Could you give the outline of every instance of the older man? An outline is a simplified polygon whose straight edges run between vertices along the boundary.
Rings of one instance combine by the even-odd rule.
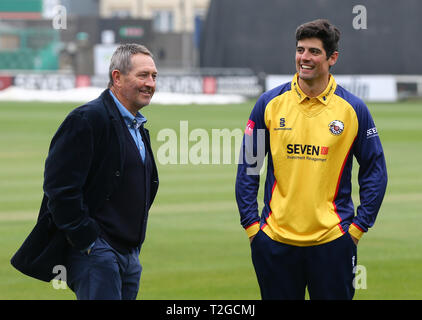
[[[12,264],[26,274],[47,281],[54,275],[53,263],[61,263],[66,269],[66,281],[79,299],[136,299],[142,267],[139,261],[140,249],[145,237],[148,212],[158,189],[158,176],[149,138],[148,130],[144,128],[145,119],[139,110],[150,103],[155,90],[157,72],[152,55],[148,49],[139,44],[125,44],[117,48],[112,57],[109,72],[109,87],[96,99],[72,111],[61,125],[52,140],[45,166],[44,197],[36,227],[12,260]],[[49,238],[42,232],[43,228],[50,234]],[[44,248],[34,243],[44,243]]]

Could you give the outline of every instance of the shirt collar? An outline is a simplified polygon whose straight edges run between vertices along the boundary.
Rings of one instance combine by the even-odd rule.
[[[130,127],[137,129],[142,125],[147,122],[147,119],[138,111],[134,117],[123,105],[115,96],[112,92],[113,91],[109,90],[110,94],[114,100],[118,109],[124,120],[126,124]]]
[[[329,102],[335,91],[337,85],[333,76],[330,74],[329,82],[327,86],[323,92],[318,96],[316,97],[319,101],[325,105],[327,105]],[[292,90],[294,91],[299,103],[302,103],[306,98],[310,98],[300,89],[298,82],[298,74],[296,73],[292,81]]]

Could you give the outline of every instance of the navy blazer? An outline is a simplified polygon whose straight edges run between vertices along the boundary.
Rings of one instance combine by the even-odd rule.
[[[125,142],[124,129],[119,111],[107,88],[98,98],[75,109],[67,116],[52,139],[45,165],[44,180],[44,194],[36,225],[19,249],[11,259],[12,265],[23,273],[40,280],[49,281],[54,278],[53,268],[57,265],[65,265],[66,251],[70,244],[80,250],[85,249],[98,237],[100,230],[95,220],[91,217],[91,213],[96,212],[118,187],[122,176],[125,156]],[[150,196],[146,204],[146,216],[158,190],[158,173],[151,148],[148,130],[142,127],[146,137],[145,146],[151,155],[152,165]],[[140,238],[144,239],[146,222]]]

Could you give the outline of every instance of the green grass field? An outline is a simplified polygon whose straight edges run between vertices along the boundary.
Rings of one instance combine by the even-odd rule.
[[[150,215],[146,240],[141,253],[143,271],[138,299],[212,299],[260,299],[259,290],[250,257],[249,241],[240,225],[234,194],[237,149],[233,154],[231,164],[209,164],[159,165],[160,188]],[[422,169],[422,103],[418,101],[393,104],[369,104],[384,146],[389,175],[389,183],[385,199],[374,228],[362,238],[358,248],[358,264],[365,266],[367,273],[367,289],[356,290],[355,299],[422,299]],[[71,290],[55,290],[51,284],[38,281],[21,274],[10,265],[9,260],[35,224],[42,195],[43,167],[51,138],[65,116],[77,104],[0,102],[0,299],[75,299]],[[243,129],[253,105],[254,101],[238,105],[190,106],[168,106],[152,105],[143,110],[151,133],[153,147],[156,151],[163,142],[156,141],[160,129],[173,128],[178,134],[181,119],[189,121],[189,129],[202,128],[211,133],[211,129]],[[353,196],[357,200],[357,187]]]

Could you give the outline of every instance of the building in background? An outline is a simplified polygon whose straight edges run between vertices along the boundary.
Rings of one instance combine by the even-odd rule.
[[[135,42],[145,44],[153,53],[160,69],[185,69],[196,68],[199,64],[199,46],[202,23],[207,11],[209,0],[18,0],[1,0],[0,5],[0,70],[58,70],[90,75],[96,73],[96,47],[117,45],[119,43]],[[53,24],[58,20],[64,20],[65,24],[58,27]],[[104,48],[98,50],[104,52]]]
[[[404,0],[400,2],[392,0],[371,0],[349,1],[326,0],[322,1],[297,0],[293,1],[281,0],[265,0],[257,11],[257,0],[211,0],[204,29],[201,51],[201,67],[249,67],[258,72],[282,74],[292,74],[295,70],[294,58],[295,52],[295,30],[300,24],[320,18],[328,19],[341,30],[339,45],[339,58],[332,70],[337,74],[392,74],[396,75],[409,74],[422,74],[422,63],[414,63],[420,61],[420,53],[422,49],[422,44],[417,30],[422,30],[422,0]],[[359,26],[359,21],[365,19],[364,27]],[[363,7],[364,11],[354,10]]]
[[[422,0],[404,0],[400,2],[392,0],[370,0],[348,1],[326,0],[320,1],[298,0],[266,0],[259,3],[255,0],[211,0],[203,29],[200,53],[200,68],[250,68],[258,73],[281,75],[291,75],[296,72],[294,63],[295,47],[295,30],[300,24],[320,18],[327,19],[340,28],[339,59],[331,71],[337,75],[349,75],[347,89],[366,99],[370,97],[375,83],[380,83],[374,75],[387,75],[397,85],[398,94],[391,94],[391,101],[395,96],[402,97],[414,95],[422,96],[422,64],[419,59],[422,45],[418,31],[422,29]],[[391,86],[376,85],[380,92],[389,93]],[[363,82],[361,75],[372,75]]]
[[[341,29],[340,58],[332,73],[346,76],[343,84],[351,91],[363,97],[372,97],[374,83],[383,83],[377,92],[392,91],[392,97],[422,96],[422,72],[419,55],[421,45],[417,33],[422,27],[422,20],[418,18],[422,8],[421,0],[405,0],[399,3],[392,0],[360,0],[358,6],[365,9],[365,28],[356,28],[356,3],[348,1],[268,0],[262,3],[255,0],[0,0],[0,76],[13,77],[15,83],[25,88],[51,86],[58,89],[71,86],[72,81],[79,85],[104,87],[108,81],[107,69],[111,55],[118,44],[132,42],[144,44],[151,50],[160,71],[160,90],[183,93],[238,93],[246,95],[256,95],[264,88],[280,82],[284,75],[294,74],[294,30],[299,24],[318,18],[327,18]],[[391,90],[386,90],[385,82],[378,81],[377,75],[388,75],[390,87],[397,87],[398,95]],[[11,77],[7,79],[1,83],[12,83]],[[371,75],[364,79],[361,75]]]
[[[100,0],[100,15],[104,18],[120,17],[125,18],[140,18],[153,20],[154,31],[159,32],[194,32],[196,19],[205,17],[210,0],[118,0]]]
[[[199,61],[199,48],[202,22],[205,18],[210,0],[103,0],[99,0],[100,17],[105,18],[137,18],[148,19],[152,21],[152,28],[154,35],[153,40],[150,44],[150,48],[154,54],[159,68],[169,68],[173,69],[198,67]]]
[[[23,1],[3,0],[0,3],[0,70],[57,70],[59,67],[59,61],[58,54],[60,42],[59,32],[44,23],[43,18],[43,0],[27,0]]]

